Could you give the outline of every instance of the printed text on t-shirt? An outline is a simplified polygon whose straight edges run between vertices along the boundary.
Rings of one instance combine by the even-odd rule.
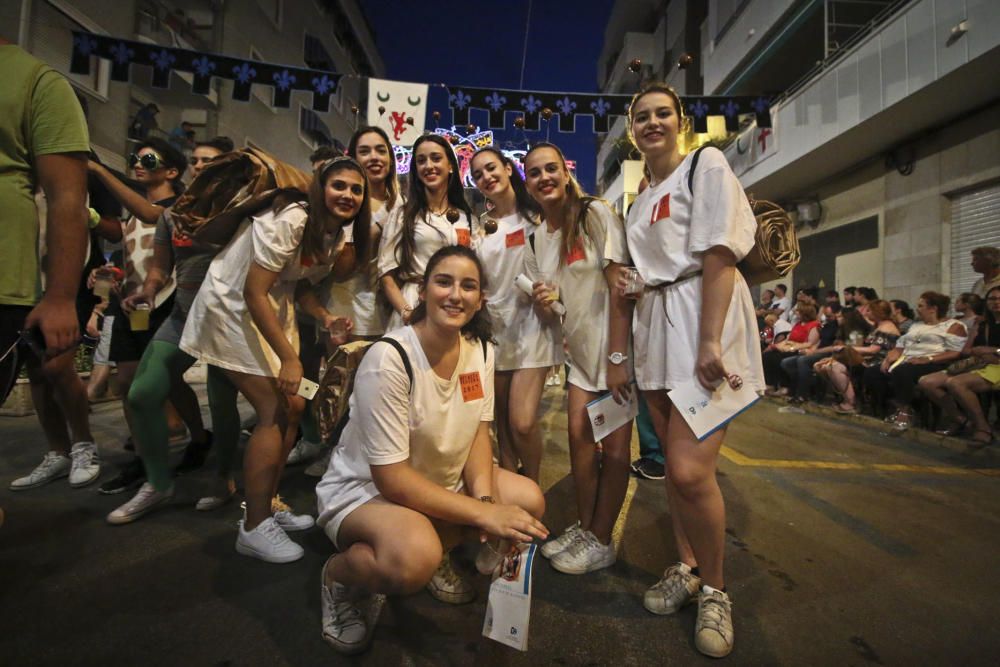
[[[459,379],[462,393],[463,401],[468,402],[484,398],[484,393],[479,371],[474,371],[468,373],[460,374]]]

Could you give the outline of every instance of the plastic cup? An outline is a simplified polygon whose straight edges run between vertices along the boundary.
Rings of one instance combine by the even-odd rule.
[[[94,283],[93,294],[98,297],[103,299],[107,299],[110,297],[110,293],[113,286],[113,281],[105,277],[97,277]]]
[[[138,304],[135,308],[129,315],[130,327],[132,331],[148,331],[150,322],[151,307],[147,304]]]
[[[623,269],[623,274],[626,280],[626,284],[624,292],[624,296],[631,298],[639,298],[645,288],[645,284],[636,267],[627,267]]]

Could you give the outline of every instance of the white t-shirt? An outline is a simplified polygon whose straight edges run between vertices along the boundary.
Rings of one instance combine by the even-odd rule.
[[[464,212],[460,212],[460,219],[453,224],[449,222],[444,214],[429,214],[417,216],[414,229],[415,245],[412,264],[413,276],[400,276],[408,281],[402,285],[401,292],[407,304],[413,307],[418,303],[418,282],[422,277],[428,261],[433,254],[445,246],[462,244],[467,246],[471,244],[471,231],[469,221]],[[403,230],[403,206],[397,206],[389,216],[381,238],[378,260],[378,274],[380,278],[398,268],[401,255],[401,238]],[[386,328],[390,331],[403,325],[401,316],[393,311]]]
[[[269,291],[269,300],[288,340],[297,352],[299,344],[298,329],[294,309],[295,284],[302,278],[316,284],[328,275],[343,244],[343,233],[326,235],[324,240],[325,262],[302,261],[300,246],[308,216],[304,205],[294,203],[276,214],[269,210],[243,222],[234,237],[212,262],[190,310],[180,343],[183,351],[212,365],[253,375],[277,377],[281,366],[280,361],[255,324],[247,308],[243,295],[246,278],[252,262],[278,273],[279,277]]]
[[[379,342],[369,349],[357,371],[350,401],[350,418],[330,461],[328,469],[316,488],[320,525],[333,521],[338,525],[351,511],[379,494],[371,475],[370,465],[385,465],[407,461],[419,473],[436,484],[457,493],[462,487],[462,474],[480,422],[492,422],[494,409],[494,358],[492,345],[488,345],[485,360],[481,341],[462,338],[459,360],[451,378],[441,378],[433,370],[412,327],[406,326],[386,335],[400,341],[412,365],[413,381],[411,385],[398,351],[389,344]]]
[[[714,246],[724,246],[732,250],[738,262],[753,248],[756,222],[749,204],[738,181],[731,177],[731,171],[721,151],[710,147],[701,152],[694,188],[699,192],[694,202],[688,185],[691,157],[687,156],[668,178],[643,192],[629,211],[628,248],[635,266],[648,286],[672,282],[701,270],[703,252]]]
[[[491,318],[494,338],[497,342],[497,371],[508,371],[524,368],[540,368],[562,363],[562,332],[558,323],[544,324],[535,311],[532,298],[514,285],[516,277],[525,271],[525,254],[538,225],[516,213],[499,219],[493,218],[497,223],[497,231],[492,234],[485,234],[486,213],[481,219],[473,239],[473,245],[483,265],[487,283],[487,309]]]
[[[590,392],[607,390],[606,375],[608,344],[610,295],[604,272],[609,263],[629,264],[623,222],[605,201],[597,200],[590,203],[586,217],[586,231],[576,249],[568,254],[565,263],[561,263],[562,229],[553,231],[543,222],[536,232],[534,250],[527,251],[525,263],[529,277],[535,282],[552,275],[559,288],[560,300],[567,309],[562,326],[569,353],[570,373],[569,382]]]
[[[385,330],[384,314],[377,300],[377,279],[374,274],[377,270],[378,246],[385,223],[389,216],[389,209],[387,204],[372,214],[372,238],[376,241],[370,251],[373,255],[371,265],[366,271],[358,271],[345,281],[337,282],[328,278],[321,290],[328,293],[326,307],[333,315],[351,318],[354,324],[353,334],[360,336],[368,336],[381,335]],[[353,243],[353,223],[344,227],[345,244]],[[400,206],[398,198],[393,209]]]

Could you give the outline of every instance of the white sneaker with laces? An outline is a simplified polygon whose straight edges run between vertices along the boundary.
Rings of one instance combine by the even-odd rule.
[[[44,457],[41,463],[28,475],[13,480],[8,487],[12,491],[19,491],[38,487],[60,478],[68,476],[71,468],[71,462],[70,458],[54,451],[48,451]]]
[[[686,605],[697,600],[701,584],[701,579],[692,573],[691,568],[687,565],[679,562],[667,568],[660,580],[645,592],[643,602],[645,608],[652,613],[660,615],[673,614]]]
[[[157,491],[150,482],[144,482],[133,498],[110,513],[106,517],[107,522],[113,525],[121,525],[133,522],[160,506],[167,503],[173,498],[174,490],[173,486],[166,491],[162,492]]]
[[[100,474],[100,458],[98,454],[96,444],[92,442],[78,442],[71,447],[70,456],[72,462],[69,474],[69,482],[71,487],[82,487],[96,481]]]
[[[306,514],[298,515],[293,512],[291,507],[283,501],[280,496],[276,496],[272,501],[271,507],[274,519],[283,530],[287,532],[293,532],[307,530],[315,525],[315,519],[310,515]]]
[[[296,561],[304,556],[304,551],[302,547],[292,541],[285,532],[272,517],[268,517],[252,530],[248,531],[244,530],[244,519],[238,521],[238,535],[235,547],[238,553],[256,558],[270,563],[284,563]]]
[[[324,640],[340,653],[348,655],[356,654],[364,651],[370,643],[385,597],[381,595],[368,595],[354,600],[346,587],[338,582],[326,585],[325,574],[321,584],[322,635]]]
[[[602,544],[591,531],[581,531],[573,542],[564,550],[552,557],[551,562],[553,568],[566,574],[584,574],[611,566],[616,562],[616,554],[613,541],[606,545]]]
[[[702,653],[711,657],[721,658],[726,656],[732,651],[734,639],[734,633],[732,621],[732,603],[728,595],[724,592],[706,585],[702,587],[698,600],[698,610],[695,631],[695,646]]]
[[[289,454],[286,463],[288,465],[296,465],[305,463],[313,460],[319,455],[322,448],[322,444],[312,442],[304,438],[300,438]]]
[[[546,558],[551,558],[567,548],[581,531],[581,526],[579,520],[566,529],[559,537],[550,540],[541,546],[540,552]]]
[[[445,553],[443,559],[427,585],[427,589],[435,599],[450,604],[464,604],[472,601],[475,597],[475,590],[470,581],[453,567],[449,553]]]

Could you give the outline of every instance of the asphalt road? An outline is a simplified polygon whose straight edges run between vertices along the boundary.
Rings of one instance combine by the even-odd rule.
[[[32,469],[43,453],[35,418],[0,418],[4,455],[0,460],[0,503],[8,517],[0,532],[0,665],[323,665],[355,663],[377,665],[683,665],[709,661],[693,649],[694,607],[671,617],[655,617],[642,609],[641,594],[675,558],[662,483],[633,480],[618,529],[619,561],[608,570],[579,577],[557,574],[542,558],[535,564],[529,652],[521,653],[481,637],[488,578],[478,577],[479,596],[473,604],[449,608],[424,593],[388,602],[369,652],[352,660],[337,655],[320,639],[319,569],[333,548],[319,529],[298,535],[307,557],[291,565],[273,565],[238,556],[233,549],[237,504],[213,513],[194,512],[193,505],[211,479],[207,470],[179,479],[174,504],[127,527],[106,526],[103,516],[127,498],[98,495],[95,486],[73,491],[64,480],[26,493],[7,491],[7,481]],[[734,604],[736,647],[727,664],[768,665],[994,664],[1000,645],[996,624],[1000,583],[1000,462],[990,451],[973,454],[881,435],[875,430],[820,416],[777,413],[775,404],[762,402],[732,426],[718,472],[728,506],[727,581]],[[548,501],[547,525],[556,532],[571,521],[572,505],[561,389],[546,392],[544,485]],[[120,460],[125,427],[118,406],[96,405],[92,423],[106,461]],[[298,468],[288,471],[282,492],[297,510],[314,510],[313,481]]]

